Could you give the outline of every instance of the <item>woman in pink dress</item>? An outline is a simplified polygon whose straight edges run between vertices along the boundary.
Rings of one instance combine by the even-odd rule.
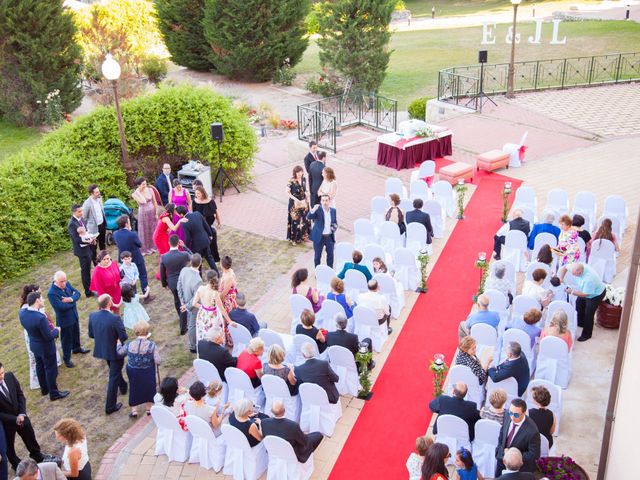
[[[160,262],[161,256],[169,251],[169,236],[176,233],[176,232],[181,226],[181,224],[189,220],[185,218],[179,218],[175,224],[172,220],[174,214],[175,204],[169,203],[165,206],[165,211],[159,216],[153,236],[153,240],[158,252],[158,265]],[[155,279],[160,279],[159,268]]]
[[[234,271],[231,269],[232,265],[232,261],[229,256],[225,256],[221,259],[222,275],[220,279],[219,290],[224,307],[227,313],[237,307],[236,297],[238,292],[237,289],[237,281]],[[224,328],[226,340],[228,346],[233,346],[233,342],[228,329],[228,324],[225,324],[225,328]]]
[[[192,202],[190,194],[182,185],[178,179],[173,179],[173,187],[169,193],[169,203],[173,203],[177,207],[181,205],[186,207],[190,213],[192,210]],[[180,225],[176,233],[183,242],[185,239],[182,227]],[[177,224],[180,218],[175,212],[172,219],[174,224]]]
[[[112,261],[110,255],[105,249],[98,253],[97,259],[98,263],[95,268],[92,275],[90,287],[91,291],[97,292],[98,296],[106,293],[110,295],[113,303],[112,308],[112,312],[117,312],[121,302],[120,271],[117,263]]]
[[[138,203],[138,232],[140,240],[142,244],[141,253],[147,255],[154,253],[156,250],[154,243],[154,233],[157,222],[157,215],[156,211],[157,207],[155,196],[151,188],[147,188],[147,182],[145,178],[141,177],[134,181],[137,187],[132,194],[133,199]]]

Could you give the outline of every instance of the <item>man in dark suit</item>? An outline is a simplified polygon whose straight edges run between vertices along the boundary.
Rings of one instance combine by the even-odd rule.
[[[315,354],[315,350],[311,344],[305,343],[301,348],[302,354],[306,360],[304,363],[294,368],[294,372],[298,385],[305,383],[313,383],[318,385],[324,389],[327,393],[328,399],[330,403],[335,404],[339,401],[339,394],[335,384],[339,381],[339,377],[332,369],[327,361],[321,360],[314,358]]]
[[[515,378],[518,384],[518,396],[522,396],[526,390],[530,379],[530,374],[529,365],[525,355],[522,353],[520,344],[516,342],[509,342],[506,349],[507,359],[496,367],[489,368],[487,372],[488,376],[496,383],[510,377]]]
[[[90,338],[95,339],[93,357],[105,360],[109,369],[109,378],[106,398],[105,413],[108,415],[121,409],[123,404],[117,401],[118,388],[123,395],[127,393],[128,387],[122,375],[122,370],[124,363],[124,358],[119,356],[117,352],[118,341],[123,344],[128,338],[122,319],[110,311],[112,304],[112,299],[110,295],[104,294],[99,296],[98,301],[99,311],[91,313],[89,317],[88,332]]]
[[[419,198],[413,199],[413,204],[414,210],[406,212],[406,222],[407,224],[415,222],[415,223],[419,223],[425,226],[427,236],[426,241],[427,244],[431,244],[433,236],[433,230],[429,214],[421,210],[423,206],[423,200]]]
[[[218,271],[215,261],[211,252],[210,244],[214,234],[212,228],[206,221],[200,212],[187,212],[186,206],[181,206],[176,207],[176,212],[180,217],[184,217],[189,221],[182,224],[183,231],[185,236],[185,245],[194,253],[199,253],[208,263],[212,270]]]
[[[540,434],[535,422],[526,415],[527,405],[525,401],[519,398],[512,400],[509,411],[505,413],[504,421],[499,434],[499,442],[496,448],[496,454],[497,464],[495,477],[500,477],[505,467],[503,461],[506,449],[517,448],[522,454],[522,463],[521,471],[533,473],[536,469],[536,461],[540,456]]]
[[[232,321],[243,326],[248,330],[252,337],[256,337],[258,335],[260,328],[265,328],[266,328],[266,324],[263,323],[263,327],[259,323],[255,315],[246,308],[246,295],[242,292],[237,292],[236,298],[237,306],[229,312],[229,316]]]
[[[322,173],[325,166],[326,152],[317,152],[317,159],[312,162],[309,167],[309,182],[310,200],[311,208],[319,203],[319,199],[317,193],[323,181]]]
[[[442,395],[432,400],[429,405],[431,411],[440,415],[452,415],[462,419],[468,424],[470,442],[474,440],[474,430],[476,422],[480,419],[476,403],[471,401],[463,400],[467,393],[467,386],[462,381],[455,384],[451,397],[448,395]],[[433,433],[437,435],[437,422],[435,422],[433,428]]]
[[[326,333],[326,344],[327,348],[333,346],[340,346],[345,348],[353,354],[355,361],[356,354],[358,353],[360,342],[357,335],[350,333],[346,330],[348,321],[345,315],[340,313],[336,315],[335,322],[337,329],[334,331]],[[367,343],[368,351],[372,353],[372,341],[368,338],[363,338],[362,343]],[[368,365],[369,371],[375,367],[375,363],[372,359]],[[360,365],[358,363],[356,368],[360,369]]]
[[[90,290],[91,276],[91,267],[94,249],[90,243],[83,242],[77,231],[80,227],[86,228],[82,216],[82,205],[75,204],[71,207],[72,215],[67,227],[67,231],[72,241],[73,249],[73,253],[79,260],[81,271],[81,278],[86,297],[92,297],[95,294]],[[93,239],[93,246],[97,242]]]
[[[80,298],[80,292],[76,289],[68,282],[65,272],[61,271],[57,271],[54,275],[52,283],[48,291],[48,299],[53,308],[56,315],[56,322],[60,330],[60,336],[63,353],[63,361],[68,368],[72,368],[75,366],[71,359],[71,353],[87,354],[89,350],[82,348],[80,341],[80,334],[79,317],[77,309],[77,303]]]
[[[299,462],[305,463],[320,444],[323,438],[322,432],[312,432],[308,434],[303,433],[298,423],[285,417],[285,407],[282,400],[278,399],[273,401],[271,411],[274,416],[270,418],[266,418],[261,421],[261,431],[264,436],[275,436],[286,440],[292,447]]]
[[[182,311],[181,304],[177,287],[180,273],[190,260],[190,254],[186,251],[180,251],[178,248],[180,241],[177,235],[171,235],[169,238],[170,251],[161,256],[160,269],[161,283],[164,288],[169,288],[173,294],[174,300],[174,306],[179,317],[180,323],[180,334],[183,335],[187,333],[187,311]]]
[[[311,231],[310,238],[312,240],[314,249],[314,261],[315,267],[321,263],[322,249],[326,248],[326,261],[328,266],[333,268],[333,264],[335,243],[335,232],[338,227],[336,213],[336,209],[329,206],[330,202],[329,196],[323,195],[321,199],[322,206],[316,205],[307,213],[307,218],[314,221],[313,227]]]
[[[223,382],[226,382],[225,373],[225,369],[229,367],[236,367],[237,363],[237,358],[232,356],[223,344],[224,338],[223,332],[219,328],[214,327],[205,334],[205,338],[200,340],[197,345],[199,358],[207,361],[214,365],[217,370]]]
[[[522,210],[516,209],[513,213],[513,219],[501,228],[494,237],[494,257],[496,260],[500,260],[501,253],[501,249],[505,242],[505,236],[508,231],[516,230],[521,231],[528,237],[530,232],[530,223],[522,217]]]
[[[28,334],[30,348],[34,355],[36,364],[36,372],[40,386],[42,395],[49,395],[52,401],[64,398],[69,395],[69,391],[59,391],[57,384],[57,378],[58,372],[55,340],[59,335],[60,328],[51,325],[44,314],[40,310],[45,306],[40,292],[32,292],[27,295],[27,308],[21,309],[19,315],[21,324]]]
[[[6,441],[6,458],[2,458],[3,462],[8,459],[14,470],[21,460],[17,455],[15,451],[15,437],[17,433],[22,439],[31,457],[37,462],[42,462],[44,457],[40,449],[36,436],[29,418],[26,413],[26,400],[20,385],[13,373],[5,371],[3,366],[0,362],[0,418],[4,431],[2,441]]]
[[[123,251],[129,251],[132,256],[132,260],[137,266],[139,274],[142,293],[145,293],[148,287],[148,276],[144,259],[141,250],[142,244],[139,238],[138,233],[131,230],[131,225],[129,215],[121,215],[117,220],[118,230],[113,233],[114,240],[118,249],[118,259]]]
[[[501,476],[495,480],[535,480],[533,473],[520,471],[523,465],[523,460],[522,453],[515,447],[511,447],[505,451],[503,462],[506,467]]]
[[[171,189],[173,181],[175,177],[171,172],[171,167],[169,163],[165,163],[162,168],[162,172],[158,176],[156,180],[155,185],[161,197],[163,205],[166,205],[168,202],[168,196]]]
[[[309,151],[304,159],[304,167],[308,177],[310,173],[310,166],[313,161],[318,160],[317,148],[317,142],[313,140],[309,142]]]

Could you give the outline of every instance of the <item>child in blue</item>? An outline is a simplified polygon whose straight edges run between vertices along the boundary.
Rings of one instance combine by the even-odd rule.
[[[461,447],[457,452],[455,462],[457,476],[461,480],[484,480],[484,478],[478,471],[477,466],[474,462],[471,453],[467,448]]]

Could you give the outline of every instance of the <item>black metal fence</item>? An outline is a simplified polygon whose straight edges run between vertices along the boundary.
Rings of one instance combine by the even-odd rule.
[[[640,80],[640,52],[570,58],[518,62],[514,63],[514,91],[527,91],[620,83]],[[496,64],[476,65],[451,67],[440,71],[438,82],[438,100],[475,109],[479,107],[481,75],[484,95],[506,93],[509,63]]]
[[[316,140],[320,147],[331,150],[335,153],[337,148],[336,139],[338,129],[359,125],[365,125],[381,131],[395,131],[397,126],[397,101],[378,95],[349,94],[329,97],[297,106],[298,126],[298,138],[305,141]]]

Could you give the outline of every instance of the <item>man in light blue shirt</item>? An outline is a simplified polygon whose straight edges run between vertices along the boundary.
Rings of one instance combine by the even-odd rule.
[[[577,341],[583,342],[591,338],[593,329],[594,317],[597,307],[604,298],[606,290],[606,286],[602,281],[599,274],[591,267],[582,263],[573,263],[566,266],[562,267],[559,273],[559,278],[563,281],[568,269],[573,276],[576,287],[566,287],[567,293],[577,296],[576,302],[577,320],[578,326],[583,328],[582,332]]]
[[[461,321],[459,329],[459,340],[470,334],[471,328],[474,325],[478,323],[485,323],[497,329],[500,319],[499,313],[488,310],[490,300],[488,296],[482,293],[477,299],[478,311],[469,315],[466,321]]]

